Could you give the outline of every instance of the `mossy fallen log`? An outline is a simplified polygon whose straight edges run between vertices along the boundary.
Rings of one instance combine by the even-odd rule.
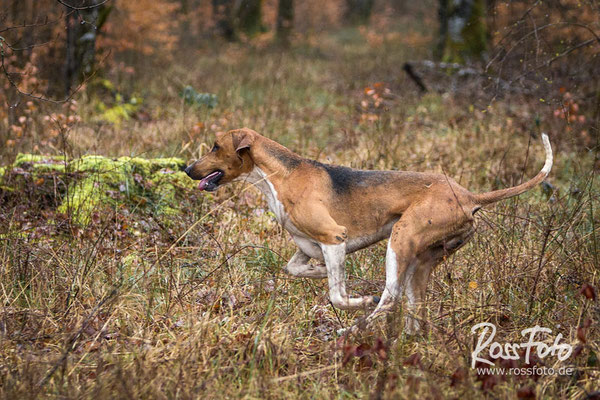
[[[68,214],[73,222],[79,225],[85,225],[90,222],[93,212],[103,206],[113,206],[126,203],[141,207],[148,207],[157,216],[169,217],[179,213],[177,195],[194,188],[196,184],[183,171],[186,164],[182,159],[174,158],[147,159],[135,157],[110,158],[94,155],[68,160],[60,156],[47,156],[27,154],[19,154],[12,165],[0,167],[0,199],[19,198],[30,201],[39,201],[50,207],[56,207],[58,212]]]

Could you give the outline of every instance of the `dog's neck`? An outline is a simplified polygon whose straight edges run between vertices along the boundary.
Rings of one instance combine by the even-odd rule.
[[[237,180],[243,181],[252,184],[258,188],[265,196],[270,196],[272,192],[276,190],[268,174],[264,172],[261,168],[255,165],[251,172],[247,174],[240,176]]]
[[[278,191],[281,183],[292,171],[296,167],[301,163],[303,158],[276,142],[264,137],[262,137],[254,142],[249,151],[250,156],[254,165],[253,171],[248,174],[249,181],[252,180],[258,186],[260,181],[266,181]],[[269,184],[264,189],[270,189]],[[259,187],[265,194],[263,188]]]
[[[285,228],[289,219],[282,202],[280,186],[282,181],[291,173],[292,169],[300,163],[302,158],[281,145],[267,138],[261,138],[261,141],[255,141],[250,149],[250,155],[255,166],[250,173],[243,175],[240,179],[253,184],[262,192],[266,199],[270,209],[276,216],[278,220]]]

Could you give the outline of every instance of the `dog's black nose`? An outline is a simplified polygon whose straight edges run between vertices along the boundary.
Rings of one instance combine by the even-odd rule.
[[[189,177],[193,164],[192,163],[191,165],[187,166],[184,171]]]

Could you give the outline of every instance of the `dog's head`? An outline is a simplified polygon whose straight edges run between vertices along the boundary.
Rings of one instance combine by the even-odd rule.
[[[247,128],[235,130],[224,133],[217,134],[215,142],[210,152],[187,167],[185,171],[193,180],[200,180],[199,187],[200,190],[214,191],[221,185],[231,182],[243,174],[250,173],[254,167],[252,159],[249,153],[249,149],[258,135],[257,133]]]

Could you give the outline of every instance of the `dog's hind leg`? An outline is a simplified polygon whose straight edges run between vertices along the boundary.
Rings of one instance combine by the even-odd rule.
[[[376,318],[377,315],[383,312],[389,311],[397,303],[401,301],[404,288],[400,279],[398,268],[397,256],[391,245],[391,240],[388,244],[386,254],[386,275],[385,286],[380,300],[374,311],[367,317],[366,322],[368,323]]]
[[[381,315],[383,311],[389,310],[402,299],[403,292],[407,295],[409,302],[409,307],[421,301],[421,287],[425,288],[430,270],[436,265],[433,261],[429,263],[430,256],[427,250],[431,245],[437,241],[439,236],[444,234],[444,228],[435,226],[430,223],[431,219],[424,223],[423,214],[427,215],[421,208],[414,208],[407,211],[394,226],[388,244],[388,248],[386,256],[386,285],[379,305],[366,319],[366,324],[370,323]],[[415,282],[415,276],[423,279],[425,285],[412,286]]]
[[[403,284],[405,272],[411,269],[417,261],[416,257],[407,268],[399,262],[398,255],[394,249],[391,238],[388,243],[386,254],[386,277],[385,286],[380,299],[376,307],[368,316],[349,328],[339,330],[337,334],[348,334],[355,333],[361,328],[367,327],[371,324],[378,318],[383,316],[387,312],[393,311],[395,307],[402,299],[404,288]],[[399,266],[403,270],[399,271]]]
[[[365,320],[367,326],[386,312],[394,310],[394,306],[400,303],[404,293],[407,297],[407,303],[405,321],[405,332],[408,334],[416,334],[421,328],[421,322],[425,320],[426,314],[426,309],[424,304],[426,284],[433,269],[443,257],[443,253],[428,250],[418,256],[412,260],[404,272],[403,276],[399,275],[396,259],[396,255],[392,248],[388,244],[388,250],[386,258],[386,286],[384,289],[381,300],[377,307]]]
[[[399,303],[402,299],[404,290],[403,279],[404,272],[399,270],[398,257],[392,246],[392,242],[391,239],[388,243],[386,254],[386,277],[385,286],[380,300],[377,306],[372,313],[368,315],[362,323],[368,325],[381,316],[386,312],[393,310],[395,305]],[[413,260],[407,269],[410,270],[417,260]]]
[[[404,331],[410,335],[418,333],[423,328],[426,321],[427,311],[425,303],[427,283],[434,268],[443,258],[443,253],[436,249],[432,250],[427,250],[417,258],[417,262],[411,265],[406,272],[404,279],[404,285],[407,298],[405,324]]]
[[[325,264],[313,265],[309,264],[310,257],[300,250],[297,250],[296,252],[284,268],[284,272],[296,277],[319,279],[327,278],[327,270]]]
[[[452,236],[443,240],[438,244],[433,245],[418,255],[418,262],[414,268],[409,268],[404,278],[404,287],[406,288],[407,302],[407,314],[405,322],[405,332],[409,334],[413,334],[426,329],[427,315],[427,310],[425,302],[427,285],[433,270],[444,258],[449,256],[465,245],[472,236],[475,230],[472,223],[466,223],[458,232],[454,232]]]

